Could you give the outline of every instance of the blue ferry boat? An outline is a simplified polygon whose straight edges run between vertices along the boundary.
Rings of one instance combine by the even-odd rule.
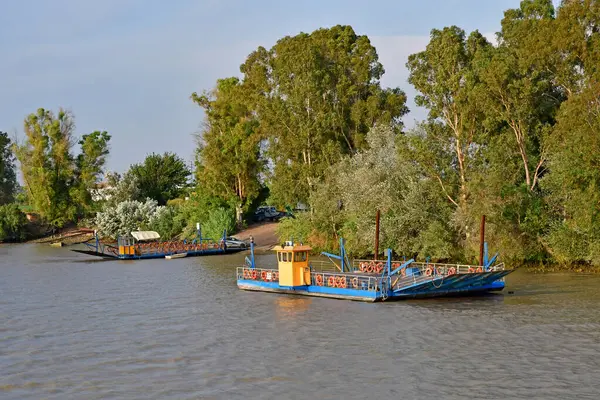
[[[504,263],[494,264],[497,255],[488,260],[486,243],[483,265],[444,264],[436,263],[392,260],[392,251],[387,249],[387,260],[359,260],[347,261],[343,239],[340,242],[340,255],[321,253],[331,258],[329,262],[311,262],[308,257],[312,247],[290,241],[273,248],[277,256],[277,268],[260,268],[255,265],[254,244],[251,240],[251,258],[246,257],[245,265],[236,269],[237,287],[244,290],[323,297],[371,302],[416,298],[470,295],[501,291],[506,287],[504,277],[515,270],[505,268]]]
[[[201,232],[198,227],[198,237],[192,240],[174,241],[161,241],[159,233],[152,231],[133,231],[130,236],[118,237],[116,243],[103,243],[95,232],[93,242],[82,243],[90,250],[73,249],[72,251],[109,259],[133,260],[163,258],[170,259],[211,255],[218,255],[234,253],[246,250],[245,246],[238,243],[233,244],[226,236],[226,231],[223,232],[223,237],[218,241],[202,237]]]

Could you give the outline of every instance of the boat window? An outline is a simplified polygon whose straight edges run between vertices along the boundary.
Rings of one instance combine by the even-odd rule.
[[[296,252],[294,257],[294,261],[297,262],[301,262],[306,261],[306,252]]]
[[[303,252],[301,253],[302,257],[302,261],[306,261],[307,259],[307,252]]]
[[[277,254],[278,258],[278,261],[281,262],[282,260],[282,253],[278,252]]]
[[[281,257],[281,261],[283,262],[287,262],[287,253],[280,253]]]
[[[290,262],[294,261],[293,260],[292,252],[288,252],[287,255],[288,253],[288,261]]]

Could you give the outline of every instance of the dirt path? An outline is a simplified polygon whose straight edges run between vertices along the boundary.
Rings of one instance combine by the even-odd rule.
[[[276,234],[277,222],[269,222],[249,226],[248,228],[234,235],[237,238],[244,241],[249,240],[250,236],[254,236],[255,249],[259,251],[267,251],[279,243],[279,240]]]

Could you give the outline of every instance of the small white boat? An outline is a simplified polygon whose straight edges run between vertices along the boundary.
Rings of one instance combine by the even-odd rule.
[[[165,258],[168,259],[172,259],[183,258],[187,256],[187,253],[175,253],[177,254],[166,255]]]

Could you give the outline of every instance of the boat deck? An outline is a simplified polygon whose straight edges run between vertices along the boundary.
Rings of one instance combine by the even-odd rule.
[[[473,266],[438,264],[424,264],[414,263],[409,267],[401,269],[397,274],[387,276],[387,270],[381,273],[365,272],[359,269],[350,272],[330,270],[319,270],[312,269],[310,273],[310,285],[295,287],[279,286],[278,269],[267,269],[243,267],[237,268],[237,283],[240,289],[350,299],[369,301],[381,301],[391,299],[443,296],[453,294],[496,291],[504,289],[504,277],[513,270],[505,270],[504,264],[499,264],[486,270]]]

